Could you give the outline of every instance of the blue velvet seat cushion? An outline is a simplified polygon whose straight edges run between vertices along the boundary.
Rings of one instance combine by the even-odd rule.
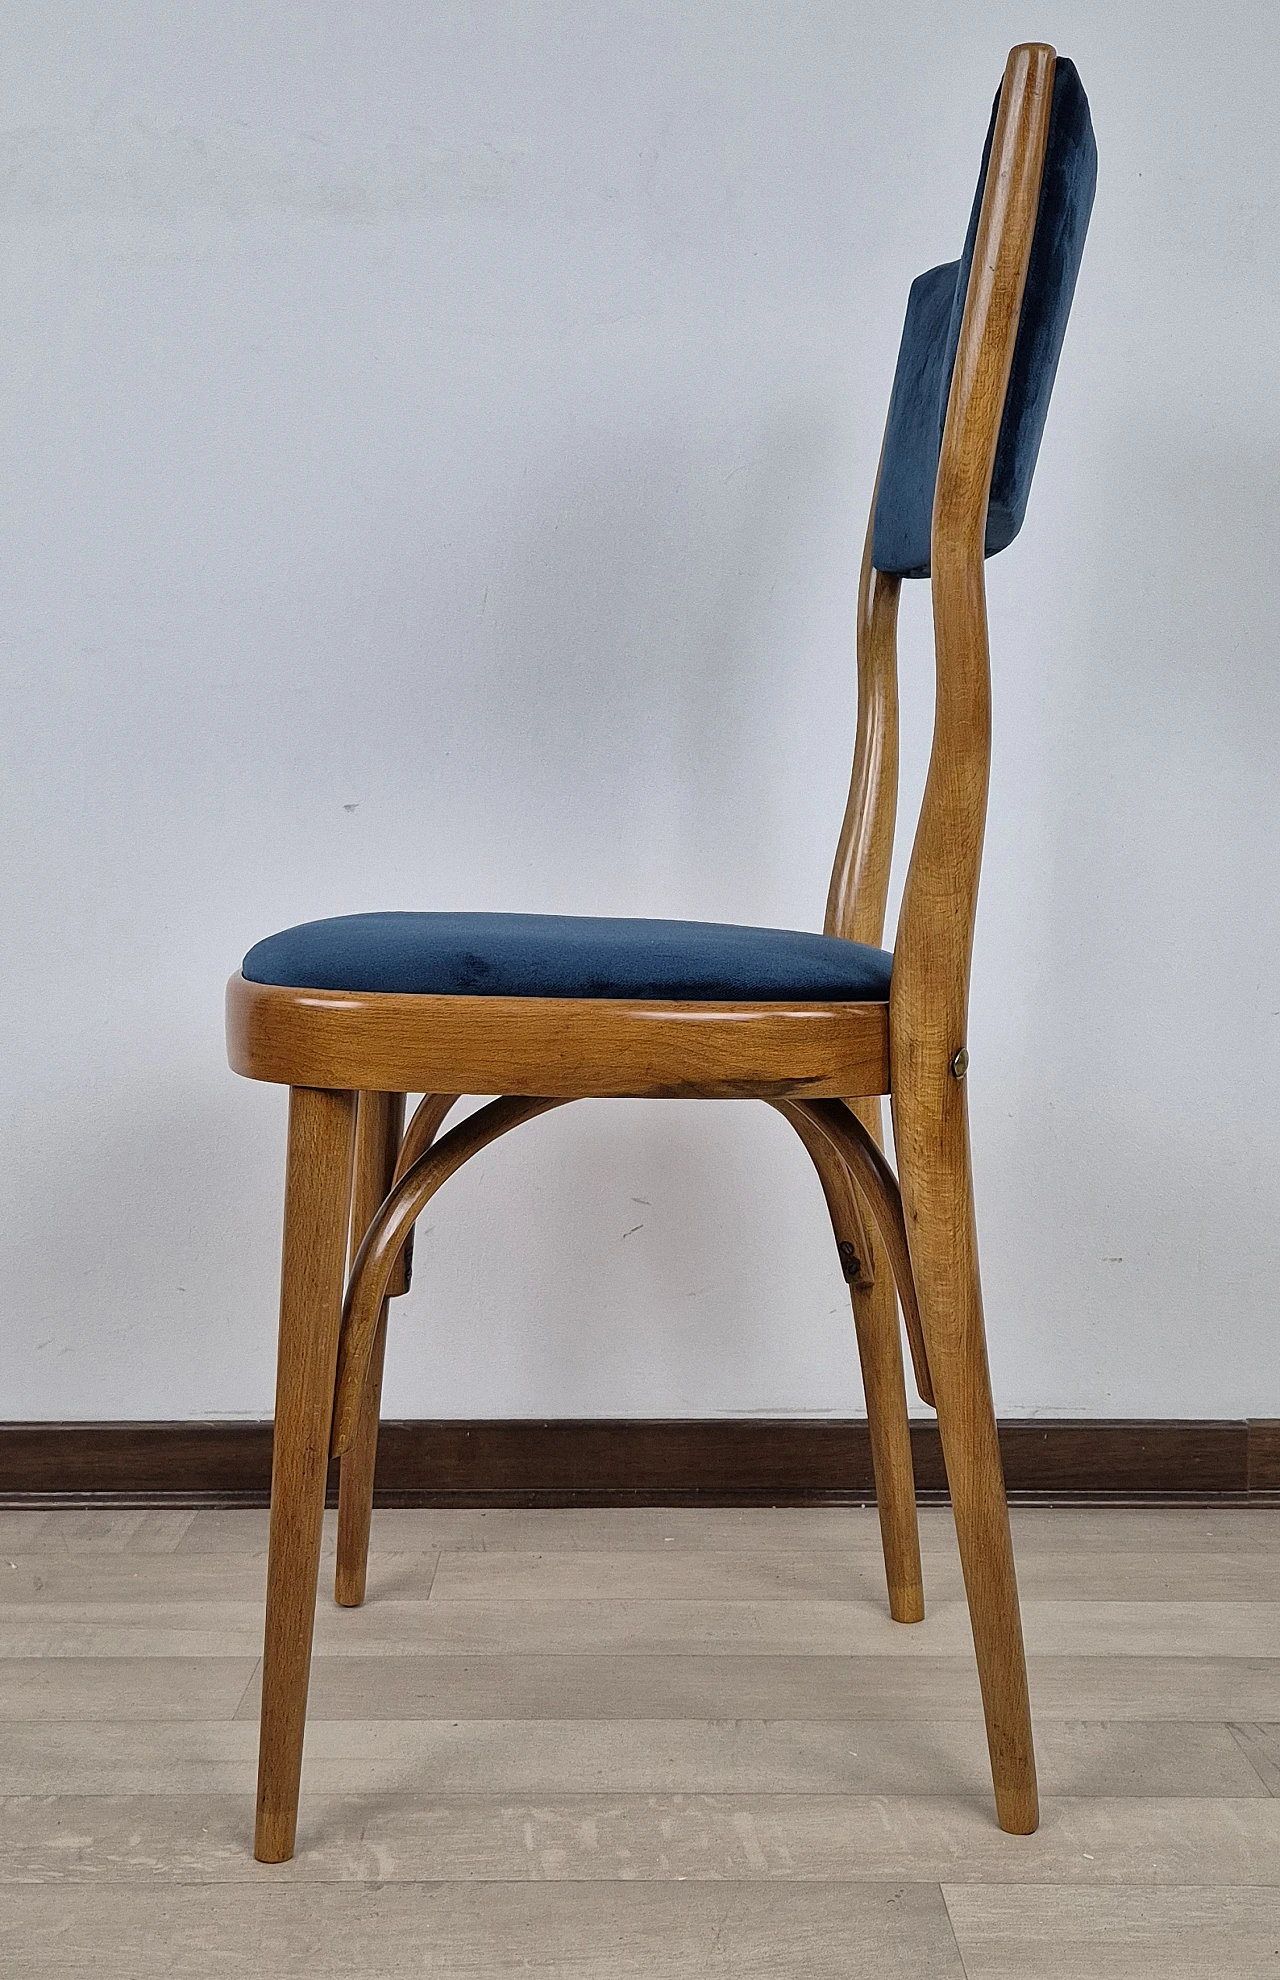
[[[250,950],[242,966],[244,976],[255,982],[301,988],[415,994],[735,1001],[885,1001],[889,995],[892,955],[851,941],[806,932],[684,921],[483,913],[384,912],[352,915],[306,923],[269,937]]]
[[[1009,545],[1022,526],[1083,250],[1096,185],[1096,149],[1088,101],[1073,63],[1058,57],[1036,223],[991,484],[985,542],[988,557]],[[943,431],[999,100],[997,95],[962,257],[919,276],[911,288],[890,405],[875,513],[872,561],[881,572],[909,577],[929,576],[932,509]]]

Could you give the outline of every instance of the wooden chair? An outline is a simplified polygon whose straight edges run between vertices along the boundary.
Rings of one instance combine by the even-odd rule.
[[[291,1087],[256,1839],[261,1861],[293,1854],[328,1457],[341,1455],[336,1600],[363,1600],[388,1298],[406,1289],[413,1223],[440,1184],[495,1137],[551,1108],[585,1096],[757,1097],[778,1108],[801,1137],[825,1193],[852,1301],[865,1388],[892,1616],[909,1623],[924,1613],[896,1284],[921,1397],[937,1411],[972,1622],[1000,1826],[1024,1834],[1037,1826],[1037,1790],[1020,1615],[984,1338],[966,1108],[968,984],[989,770],[989,671],[983,560],[1020,526],[1092,200],[1095,159],[1087,103],[1073,67],[1044,45],[1013,49],[996,103],[964,255],[913,284],[864,554],[857,631],[858,709],[853,779],[829,890],[824,936],[693,924],[452,915],[358,916],[311,924],[260,943],[228,985],[228,1057],[238,1073]],[[903,576],[932,577],[937,693],[932,752],[892,957],[881,950],[897,788],[896,612]],[[880,1095],[890,1095],[899,1180],[881,1152]],[[440,1134],[456,1096],[503,1095]],[[406,1094],[426,1094],[404,1131]]]

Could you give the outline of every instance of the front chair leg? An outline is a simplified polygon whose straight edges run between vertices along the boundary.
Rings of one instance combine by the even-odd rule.
[[[335,1600],[342,1606],[358,1606],[364,1601],[378,1439],[388,1306],[384,1299],[366,1382],[359,1425],[353,1442],[341,1458],[335,1592]],[[405,1098],[404,1094],[364,1091],[359,1099],[349,1252],[353,1261],[369,1226],[393,1184],[404,1124]]]
[[[950,1081],[939,1107],[896,1093],[892,1101],[896,1149],[909,1245],[970,1614],[986,1722],[998,1820],[1005,1832],[1028,1835],[1038,1827],[1038,1798],[1027,1675],[1011,1537],[986,1350],[964,1090],[958,1078]]]
[[[356,1094],[296,1088],[291,1092],[272,1482],[271,1518],[262,1685],[255,1857],[264,1862],[282,1862],[293,1856],[348,1232]]]

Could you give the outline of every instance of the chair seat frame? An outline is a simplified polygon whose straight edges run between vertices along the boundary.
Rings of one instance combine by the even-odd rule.
[[[889,1003],[672,1003],[641,1000],[412,996],[289,989],[231,978],[227,1002],[228,1055],[238,1073],[291,1088],[255,1852],[266,1863],[287,1860],[294,1848],[327,1469],[331,1452],[341,1458],[336,1600],[363,1601],[389,1298],[407,1289],[414,1221],[445,1180],[502,1134],[573,1098],[639,1096],[763,1099],[788,1119],[818,1171],[852,1301],[870,1431],[891,1615],[910,1624],[924,1611],[898,1301],[922,1399],[936,1407],[974,1636],[999,1824],[1014,1834],[1035,1829],[1038,1807],[1025,1658],[983,1323],[966,1102],[969,973],[990,761],[990,686],[983,561],[987,501],[1035,224],[1053,89],[1055,51],[1033,43],[1012,50],[1005,72],[951,385],[934,498],[931,563],[937,693],[932,751],[897,931]],[[851,786],[828,895],[825,932],[879,947],[883,936],[897,801],[896,620],[901,580],[874,569],[869,523],[859,592],[857,733]],[[882,1154],[880,1096],[891,1098],[898,1177]],[[501,1095],[442,1133],[459,1095]],[[425,1094],[406,1130],[406,1095]]]

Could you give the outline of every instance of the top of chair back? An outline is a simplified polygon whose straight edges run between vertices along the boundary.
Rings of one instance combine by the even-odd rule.
[[[1034,230],[992,476],[986,522],[985,553],[989,556],[1006,547],[1021,529],[1087,230],[1096,182],[1096,149],[1087,98],[1073,63],[1058,56],[1053,71],[1052,94]],[[987,135],[977,189],[961,258],[921,274],[911,287],[889,411],[875,511],[872,560],[877,571],[904,577],[928,577],[934,496],[942,439],[1002,92],[998,90]]]
[[[931,578],[936,675],[935,719],[929,766],[896,931],[889,1013],[894,1092],[928,1086],[941,1118],[962,1105],[964,1067],[970,966],[990,767],[991,707],[983,558],[1008,544],[1021,525],[1092,203],[1096,159],[1088,106],[1075,69],[1046,44],[1030,43],[1011,50],[987,139],[981,178],[962,258],[919,278],[912,288],[864,551],[858,613],[858,729],[850,791],[828,892],[826,932],[878,946],[883,936],[897,804],[898,758],[896,620],[903,577]]]

